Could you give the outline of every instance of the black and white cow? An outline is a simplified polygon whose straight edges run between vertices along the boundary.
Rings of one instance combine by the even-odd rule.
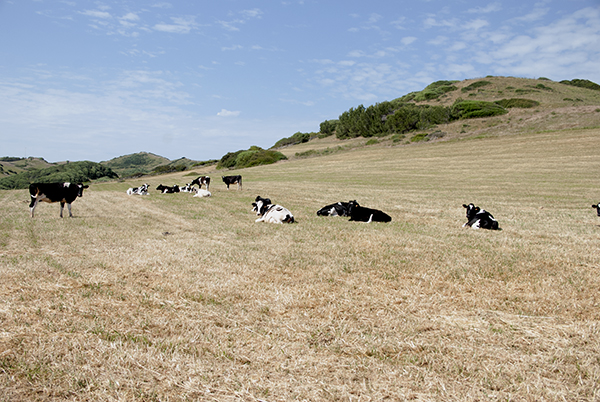
[[[194,189],[192,184],[189,183],[184,186],[179,187],[180,192],[193,192],[193,188]]]
[[[319,216],[349,216],[349,202],[338,202],[333,204],[328,205],[318,210],[316,214]]]
[[[194,184],[198,184],[199,188],[202,188],[202,185],[205,185],[208,192],[209,188],[210,182],[210,177],[208,176],[200,176],[192,181],[191,183],[192,187]]]
[[[592,208],[595,208],[597,211],[597,215],[600,216],[600,203],[594,205],[592,205]]]
[[[285,223],[295,223],[294,218],[291,212],[287,209],[279,205],[272,204],[270,199],[257,196],[256,201],[252,203],[253,206],[252,211],[256,213],[259,217],[255,222],[261,222],[276,223],[280,224]]]
[[[227,190],[231,184],[237,184],[238,186],[238,190],[242,190],[242,176],[240,175],[237,175],[233,176],[222,176],[223,183],[224,182],[227,186]]]
[[[488,212],[479,208],[472,203],[468,204],[463,204],[463,207],[466,208],[466,217],[468,222],[463,225],[464,228],[468,226],[476,229],[480,228],[494,230],[499,230],[499,225],[497,220]]]
[[[362,207],[355,200],[349,202],[348,214],[350,217],[349,221],[357,221],[370,223],[371,222],[389,222],[393,219],[389,215],[379,210],[370,208]]]
[[[179,193],[180,191],[178,184],[171,187],[165,186],[161,184],[155,188],[160,191],[160,192],[164,194],[169,193]]]
[[[130,195],[149,195],[148,190],[149,185],[146,183],[142,185],[142,186],[134,188],[130,188],[127,190],[127,194]]]
[[[34,211],[39,201],[51,203],[60,202],[60,216],[62,219],[64,206],[66,203],[69,212],[69,216],[72,217],[71,204],[77,197],[83,197],[83,190],[89,188],[89,186],[81,184],[74,184],[66,182],[61,183],[36,183],[30,184],[29,189],[31,200],[30,206],[31,217],[34,218]]]

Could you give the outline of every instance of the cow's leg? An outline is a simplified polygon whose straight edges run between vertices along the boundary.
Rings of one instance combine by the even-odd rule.
[[[61,201],[60,204],[60,216],[62,219],[63,215],[63,211],[65,203],[66,202]]]
[[[73,217],[71,210],[71,203],[67,203],[68,213],[69,211],[69,217]]]
[[[32,195],[31,198],[32,198],[31,202],[29,206],[30,208],[31,216],[33,219],[34,215],[34,211],[37,205],[38,201],[37,197]]]

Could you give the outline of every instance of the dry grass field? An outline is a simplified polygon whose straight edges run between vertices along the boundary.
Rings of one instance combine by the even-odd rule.
[[[211,172],[213,197],[201,199],[185,194],[126,196],[125,189],[143,182],[114,182],[93,184],[73,205],[74,218],[58,218],[58,204],[40,204],[33,220],[29,215],[27,190],[1,191],[0,247],[0,401],[258,401],[478,401],[600,401],[600,219],[590,205],[599,202],[600,128],[537,132],[394,147],[365,147],[317,158],[296,160],[234,172],[244,175],[244,191],[227,190],[220,180],[221,172]],[[394,220],[390,224],[348,222],[347,218],[317,218],[315,211],[328,203],[352,200],[387,212]],[[250,204],[258,194],[291,209],[298,223],[287,225],[255,223]],[[461,228],[465,220],[463,203],[473,202],[494,214],[503,230],[494,232]],[[189,183],[192,179],[181,173],[144,179],[153,186]]]

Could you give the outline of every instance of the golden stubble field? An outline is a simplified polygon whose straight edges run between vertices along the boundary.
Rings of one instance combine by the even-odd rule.
[[[73,205],[74,219],[58,218],[58,204],[40,204],[33,220],[29,215],[27,190],[1,191],[0,249],[0,401],[94,400],[115,401],[276,401],[473,400],[591,401],[600,399],[600,219],[590,205],[600,200],[597,170],[600,165],[600,129],[591,129],[518,135],[391,148],[364,148],[319,158],[292,161],[234,172],[244,175],[244,191],[226,190],[218,172],[211,172],[213,198],[202,199],[186,194],[127,196],[124,190],[143,181],[94,184]],[[315,216],[315,211],[327,203],[352,200],[386,211],[394,220],[389,224],[365,224]],[[249,204],[259,194],[292,210],[298,223],[290,225],[256,224]],[[473,202],[494,214],[503,230],[496,232],[461,228],[465,221],[463,203]],[[151,187],[192,181],[181,174],[148,178]]]

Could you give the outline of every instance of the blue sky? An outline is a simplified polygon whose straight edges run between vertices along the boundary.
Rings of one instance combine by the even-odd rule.
[[[143,150],[173,159],[185,156],[197,160],[218,159],[226,153],[256,145],[267,148],[280,139],[298,132],[318,131],[320,122],[336,118],[349,108],[394,99],[438,80],[459,80],[495,75],[558,80],[580,78],[600,83],[600,0],[493,1],[309,0],[130,1],[46,0],[0,0],[0,156],[38,156],[52,162],[68,160],[102,161]]]

